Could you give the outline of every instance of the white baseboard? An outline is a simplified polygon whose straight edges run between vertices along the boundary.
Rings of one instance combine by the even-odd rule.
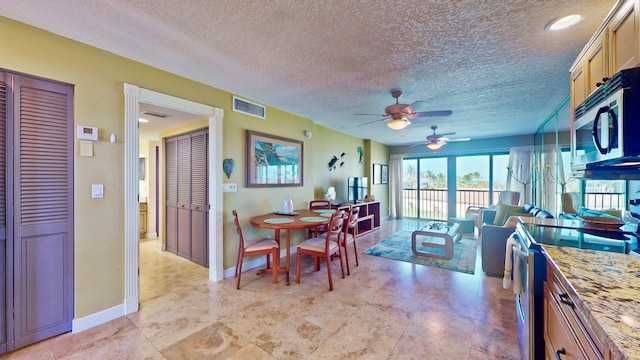
[[[78,333],[97,326],[105,323],[125,315],[125,310],[124,303],[111,308],[103,310],[93,314],[80,318],[73,319],[72,324],[72,333]]]

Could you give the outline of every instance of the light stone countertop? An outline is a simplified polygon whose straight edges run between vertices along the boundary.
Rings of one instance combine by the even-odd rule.
[[[547,245],[543,245],[546,256],[564,276],[566,281],[565,285],[574,289],[582,301],[576,303],[576,307],[587,317],[595,333],[612,354],[612,359],[640,359],[640,260],[636,254],[623,254]]]

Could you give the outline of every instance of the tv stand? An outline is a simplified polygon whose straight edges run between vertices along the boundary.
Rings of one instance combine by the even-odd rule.
[[[370,202],[348,203],[344,203],[337,207],[338,209],[342,209],[346,210],[350,207],[359,207],[358,230],[359,235],[365,234],[380,228],[380,201],[372,201]]]

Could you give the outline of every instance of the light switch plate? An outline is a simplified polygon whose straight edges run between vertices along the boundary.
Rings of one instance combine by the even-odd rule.
[[[223,192],[237,192],[237,184],[235,183],[224,183],[223,186]]]
[[[94,198],[103,198],[103,184],[92,184],[91,187],[91,197]]]

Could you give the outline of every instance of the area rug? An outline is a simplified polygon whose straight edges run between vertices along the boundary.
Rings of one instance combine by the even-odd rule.
[[[417,255],[412,252],[411,245],[411,231],[399,231],[383,240],[379,243],[365,251],[364,254],[372,255],[417,264],[434,267],[471,274],[474,274],[476,255],[477,240],[473,238],[463,238],[459,241],[454,243],[454,253],[452,259],[448,260],[444,260]]]

